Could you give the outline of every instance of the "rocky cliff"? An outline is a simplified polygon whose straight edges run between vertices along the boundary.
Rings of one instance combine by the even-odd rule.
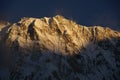
[[[120,72],[120,32],[118,31],[113,30],[107,27],[96,26],[88,27],[80,25],[71,20],[69,20],[63,17],[63,16],[58,15],[54,17],[34,18],[23,18],[17,23],[11,24],[7,24],[7,26],[1,28],[0,34],[1,40],[0,38],[1,43],[5,45],[4,48],[8,51],[0,50],[4,53],[11,55],[13,55],[6,59],[9,59],[7,64],[11,63],[10,65],[6,67],[7,71],[3,71],[8,75],[4,75],[5,77],[1,76],[1,79],[20,80],[97,80],[119,80]],[[0,71],[2,73],[3,68]],[[1,49],[4,47],[2,45]]]

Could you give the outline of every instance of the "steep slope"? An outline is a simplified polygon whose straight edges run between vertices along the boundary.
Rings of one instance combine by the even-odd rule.
[[[12,58],[11,65],[7,67],[9,71],[5,71],[7,75],[1,76],[1,79],[21,80],[53,80],[106,80],[119,80],[120,72],[120,32],[118,31],[113,30],[107,27],[96,26],[90,27],[79,25],[73,21],[65,18],[62,16],[58,15],[54,17],[34,18],[23,18],[17,23],[10,25],[3,31],[3,29],[0,31],[5,33],[1,40],[2,41],[3,41],[7,48],[11,56],[10,59]]]

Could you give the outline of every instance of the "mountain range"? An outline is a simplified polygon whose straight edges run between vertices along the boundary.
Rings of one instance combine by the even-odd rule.
[[[89,27],[77,24],[75,21],[67,19],[60,15],[57,15],[53,17],[35,18],[25,18],[27,17],[22,18],[19,22],[15,23],[3,22],[0,23],[0,73],[0,80],[120,80],[120,32],[112,29],[108,27],[94,26],[89,26]]]

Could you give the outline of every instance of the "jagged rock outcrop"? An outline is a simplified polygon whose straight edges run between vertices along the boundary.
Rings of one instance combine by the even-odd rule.
[[[3,35],[1,41],[4,41],[4,43],[8,49],[10,54],[15,56],[14,57],[15,60],[14,65],[15,63],[14,68],[10,69],[10,70],[7,77],[12,80],[22,80],[54,80],[97,80],[119,80],[120,70],[120,32],[118,31],[113,30],[107,27],[96,26],[90,27],[79,25],[73,21],[65,18],[62,16],[58,15],[54,17],[34,18],[23,18],[17,23],[7,26],[7,27],[3,32],[2,28],[0,32],[3,34],[4,31],[4,37]]]

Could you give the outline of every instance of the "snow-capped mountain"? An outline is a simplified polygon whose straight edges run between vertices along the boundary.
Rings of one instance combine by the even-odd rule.
[[[96,26],[88,27],[80,25],[71,20],[69,20],[63,17],[63,16],[58,15],[54,17],[34,18],[23,18],[17,23],[12,24],[8,24],[4,27],[1,27],[0,36],[0,45],[1,50],[0,50],[2,57],[1,61],[4,62],[0,64],[1,65],[0,70],[0,79],[5,80],[119,80],[120,78],[120,32],[118,31],[113,30],[107,27]]]

